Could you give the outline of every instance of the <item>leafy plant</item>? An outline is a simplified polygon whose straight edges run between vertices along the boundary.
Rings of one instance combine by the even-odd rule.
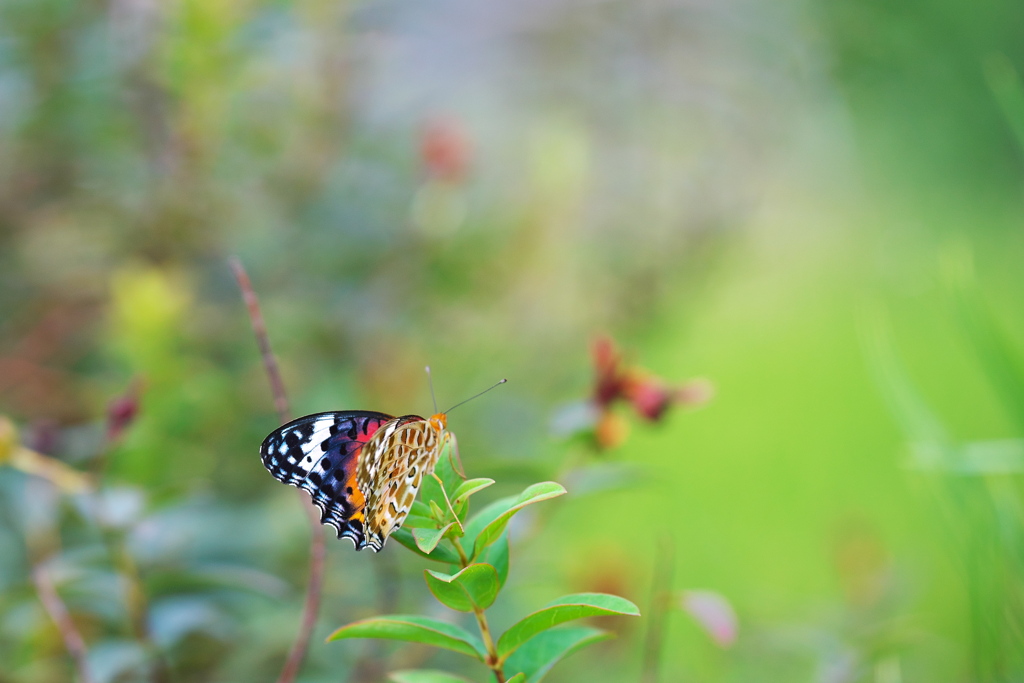
[[[571,621],[594,616],[615,615],[640,616],[637,606],[620,596],[587,592],[560,597],[520,620],[500,635],[493,633],[486,615],[506,582],[509,570],[509,543],[507,526],[514,515],[528,506],[565,494],[565,489],[555,481],[532,484],[518,495],[499,499],[469,517],[470,497],[495,483],[490,479],[461,480],[443,455],[435,473],[423,483],[422,501],[416,501],[404,527],[392,535],[395,540],[424,558],[448,565],[443,571],[424,569],[427,587],[438,601],[456,612],[473,613],[478,627],[479,637],[454,624],[418,615],[386,615],[358,621],[336,630],[327,640],[358,638],[388,639],[428,645],[461,653],[486,665],[499,683],[537,683],[559,661],[584,646],[611,637],[611,633],[592,627],[558,627]],[[391,679],[399,683],[453,683],[464,679],[435,670],[407,670],[393,673]]]

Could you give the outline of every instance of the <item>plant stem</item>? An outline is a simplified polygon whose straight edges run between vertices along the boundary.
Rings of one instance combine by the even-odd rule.
[[[651,602],[649,623],[643,650],[641,678],[642,683],[658,683],[660,676],[661,657],[664,644],[669,606],[674,570],[674,543],[671,535],[666,534],[660,541],[655,558],[654,573],[651,586]]]
[[[31,571],[32,579],[40,599],[46,611],[56,626],[67,650],[71,656],[77,672],[80,683],[92,683],[93,679],[90,674],[88,666],[88,654],[84,640],[71,618],[65,604],[58,595],[46,570],[40,564],[34,564]]]
[[[317,511],[311,502],[303,496],[302,500],[309,520],[311,533],[309,578],[300,627],[278,679],[278,683],[294,683],[308,649],[317,616],[323,586],[326,546]],[[232,257],[229,262],[242,293],[268,378],[270,382],[273,399],[281,424],[288,422],[290,412],[288,400],[276,360],[271,349],[265,323],[261,313],[258,299],[240,259]]]
[[[486,664],[493,672],[497,683],[505,683],[506,679],[503,672],[503,662],[499,656],[483,609],[473,605],[473,613],[476,618],[485,648],[488,654]],[[451,542],[459,555],[461,568],[465,569],[470,563],[468,556],[457,538],[450,538]]]

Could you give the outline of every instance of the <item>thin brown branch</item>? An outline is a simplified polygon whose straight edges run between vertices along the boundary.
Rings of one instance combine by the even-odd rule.
[[[253,330],[270,384],[275,407],[282,425],[289,421],[290,413],[289,403],[276,359],[271,349],[265,323],[261,311],[258,299],[247,273],[238,257],[232,257],[229,262],[237,281],[247,308]]]
[[[316,622],[323,586],[326,546],[317,511],[311,502],[300,493],[310,524],[311,533],[309,578],[299,630],[278,679],[278,683],[293,683],[305,658]],[[242,293],[261,355],[270,383],[274,402],[281,424],[288,422],[290,413],[289,404],[276,360],[271,349],[265,323],[260,310],[258,299],[241,261],[236,257],[232,257],[229,262]]]
[[[55,624],[60,634],[66,649],[73,659],[80,683],[92,683],[94,679],[90,676],[87,659],[88,655],[85,642],[70,616],[68,609],[58,594],[46,570],[42,565],[37,564],[32,567],[32,578],[38,595],[47,613]]]

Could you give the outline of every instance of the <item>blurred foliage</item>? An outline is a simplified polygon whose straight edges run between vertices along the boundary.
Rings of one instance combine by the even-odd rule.
[[[544,478],[562,481],[570,493],[549,513],[520,512],[510,530],[516,565],[492,612],[499,627],[562,593],[605,592],[628,597],[646,614],[552,671],[550,680],[632,680],[643,669],[649,606],[670,604],[652,586],[659,539],[672,535],[671,595],[725,595],[740,626],[726,650],[680,611],[663,615],[660,680],[1007,681],[1024,676],[1020,484],[1024,360],[1022,192],[1022,6],[1011,3],[625,2],[428,3],[225,0],[0,0],[0,409],[9,466],[0,467],[0,682],[68,681],[73,666],[33,577],[48,576],[83,638],[96,681],[273,680],[298,625],[309,538],[300,504],[259,466],[257,446],[276,421],[262,368],[226,259],[236,253],[250,269],[297,413],[349,408],[426,413],[431,403],[421,367],[431,363],[444,406],[504,376],[509,386],[453,414],[468,475],[498,480],[478,497],[496,501]],[[332,627],[388,612],[430,613],[422,559],[395,546],[373,557],[332,541],[321,618],[301,681],[381,680],[384,670],[459,670],[456,660],[401,648],[324,640]],[[631,411],[596,413],[591,345],[603,333],[620,342],[626,368],[649,368],[659,394],[694,376],[710,378],[716,394],[706,407],[639,424]],[[70,467],[98,484],[95,490],[64,496],[51,482]],[[579,434],[598,414],[616,428],[601,452]]]

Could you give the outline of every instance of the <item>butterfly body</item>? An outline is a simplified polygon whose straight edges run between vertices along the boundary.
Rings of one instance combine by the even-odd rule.
[[[341,537],[350,538],[358,551],[366,547],[380,552],[391,533],[400,527],[408,513],[425,476],[432,474],[442,449],[452,436],[446,429],[446,415],[442,412],[427,419],[414,415],[395,417],[371,411],[342,411],[312,414],[295,420],[269,434],[261,446],[261,458],[265,466],[277,480],[306,490],[321,511],[321,522],[333,526]]]

